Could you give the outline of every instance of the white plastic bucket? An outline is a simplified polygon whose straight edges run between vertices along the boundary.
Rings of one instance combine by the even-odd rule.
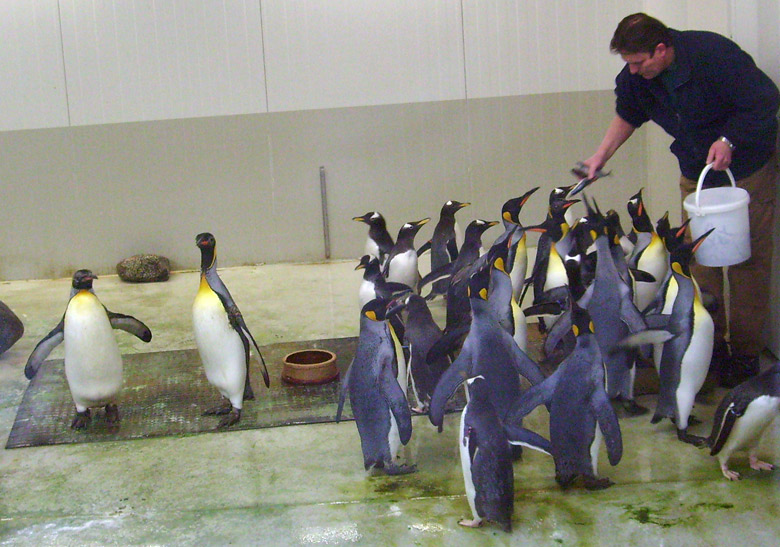
[[[730,170],[726,170],[732,186],[702,189],[703,181],[713,165],[709,163],[702,171],[699,178],[696,191],[685,198],[683,206],[690,218],[691,235],[694,240],[712,228],[716,228],[702,243],[696,253],[697,262],[702,265],[719,267],[737,264],[751,257],[748,206],[750,198],[746,190],[736,187],[736,182]]]

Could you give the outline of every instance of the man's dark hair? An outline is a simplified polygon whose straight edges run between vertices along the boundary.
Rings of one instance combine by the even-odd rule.
[[[626,54],[647,53],[652,56],[657,45],[661,43],[671,46],[671,36],[667,27],[660,21],[644,13],[635,13],[624,18],[618,25],[610,43],[610,49],[613,53]]]

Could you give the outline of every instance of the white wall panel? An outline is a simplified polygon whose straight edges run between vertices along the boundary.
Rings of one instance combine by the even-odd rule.
[[[390,0],[379,2],[372,0],[299,0],[294,2],[283,0],[263,0],[262,7],[269,111],[281,111],[431,101],[465,98],[463,64],[461,12],[459,2],[443,0]]]
[[[0,131],[22,129],[63,126],[68,124],[68,116],[60,34],[56,0],[30,2],[29,0],[3,0],[0,4],[0,110]]]
[[[262,54],[262,37],[259,0],[177,0],[158,2],[151,0],[60,0],[65,63],[72,125],[76,125],[251,113],[266,111]]]
[[[612,89],[615,76],[622,66],[620,58],[609,53],[609,42],[615,27],[622,17],[640,9],[641,2],[582,0],[495,0],[491,1],[464,0],[464,28],[468,98],[560,92]]]

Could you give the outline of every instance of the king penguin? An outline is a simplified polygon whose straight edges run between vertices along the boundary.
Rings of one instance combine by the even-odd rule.
[[[38,343],[28,359],[25,369],[25,375],[29,380],[35,376],[40,366],[53,349],[63,341],[65,345],[65,374],[76,409],[76,414],[70,426],[75,429],[85,429],[91,420],[91,408],[104,407],[107,421],[112,424],[120,420],[116,398],[122,386],[123,365],[121,356],[112,328],[118,328],[133,334],[146,343],[152,339],[151,331],[143,323],[131,316],[110,312],[101,303],[93,291],[93,281],[98,278],[89,270],[81,269],[73,274],[71,294],[64,314],[58,325]]]
[[[633,231],[636,235],[636,243],[628,260],[631,269],[647,272],[655,280],[651,282],[637,281],[634,293],[634,299],[638,309],[643,310],[652,302],[661,286],[668,270],[669,262],[668,254],[663,243],[653,227],[642,198],[642,189],[628,200],[627,209],[632,219]]]
[[[723,398],[714,415],[712,432],[707,442],[711,449],[711,455],[718,457],[722,474],[729,480],[736,480],[740,478],[740,473],[728,469],[728,461],[735,451],[746,449],[749,451],[749,464],[753,470],[776,470],[775,465],[758,460],[757,450],[763,433],[780,412],[780,361],[765,372],[744,382],[733,389]]]
[[[605,441],[610,464],[616,466],[622,457],[622,436],[617,418],[604,388],[605,373],[599,348],[593,332],[593,324],[586,310],[568,300],[571,304],[572,329],[576,337],[576,345],[574,350],[547,379],[524,392],[510,411],[506,420],[508,426],[519,424],[524,417],[540,404],[547,404],[550,411],[550,433],[551,453],[555,462],[556,480],[562,488],[567,489],[578,477],[582,477],[586,489],[602,489],[612,485],[608,478],[598,479],[598,455],[602,437]]]
[[[369,233],[366,241],[364,253],[377,258],[380,262],[380,265],[384,265],[387,257],[393,249],[394,242],[387,229],[386,221],[381,213],[374,211],[370,211],[361,216],[353,217],[353,221],[366,223],[369,227]]]
[[[361,310],[359,337],[354,358],[340,385],[336,422],[340,421],[345,401],[348,396],[360,437],[365,470],[382,469],[389,475],[412,473],[416,470],[415,466],[399,465],[396,460],[400,446],[408,444],[412,433],[411,412],[406,398],[405,387],[399,384],[395,346],[386,319],[387,307],[391,303],[383,299],[376,299],[367,303]]]
[[[192,306],[192,314],[195,339],[208,381],[215,386],[227,401],[223,404],[206,411],[203,415],[224,415],[217,427],[222,428],[232,425],[240,420],[243,402],[254,398],[249,376],[250,354],[249,340],[254,346],[261,365],[261,370],[266,387],[270,386],[268,372],[260,350],[231,295],[217,273],[216,240],[211,233],[201,233],[196,238],[196,246],[201,250],[201,272],[199,289]]]
[[[506,266],[506,271],[510,274],[513,292],[513,298],[519,303],[527,271],[527,238],[524,229],[512,241]],[[516,226],[522,226],[519,217],[520,211],[532,194],[540,188],[534,187],[523,195],[506,201],[502,207],[502,220],[506,232],[514,232]]]

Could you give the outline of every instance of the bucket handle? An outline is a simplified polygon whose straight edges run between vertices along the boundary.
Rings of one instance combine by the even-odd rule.
[[[695,204],[697,209],[700,209],[700,194],[704,180],[708,172],[712,169],[713,163],[705,165],[699,177],[697,184],[695,199]],[[726,168],[726,172],[731,182],[732,187],[736,187],[736,182],[734,177],[732,173],[729,168]]]

